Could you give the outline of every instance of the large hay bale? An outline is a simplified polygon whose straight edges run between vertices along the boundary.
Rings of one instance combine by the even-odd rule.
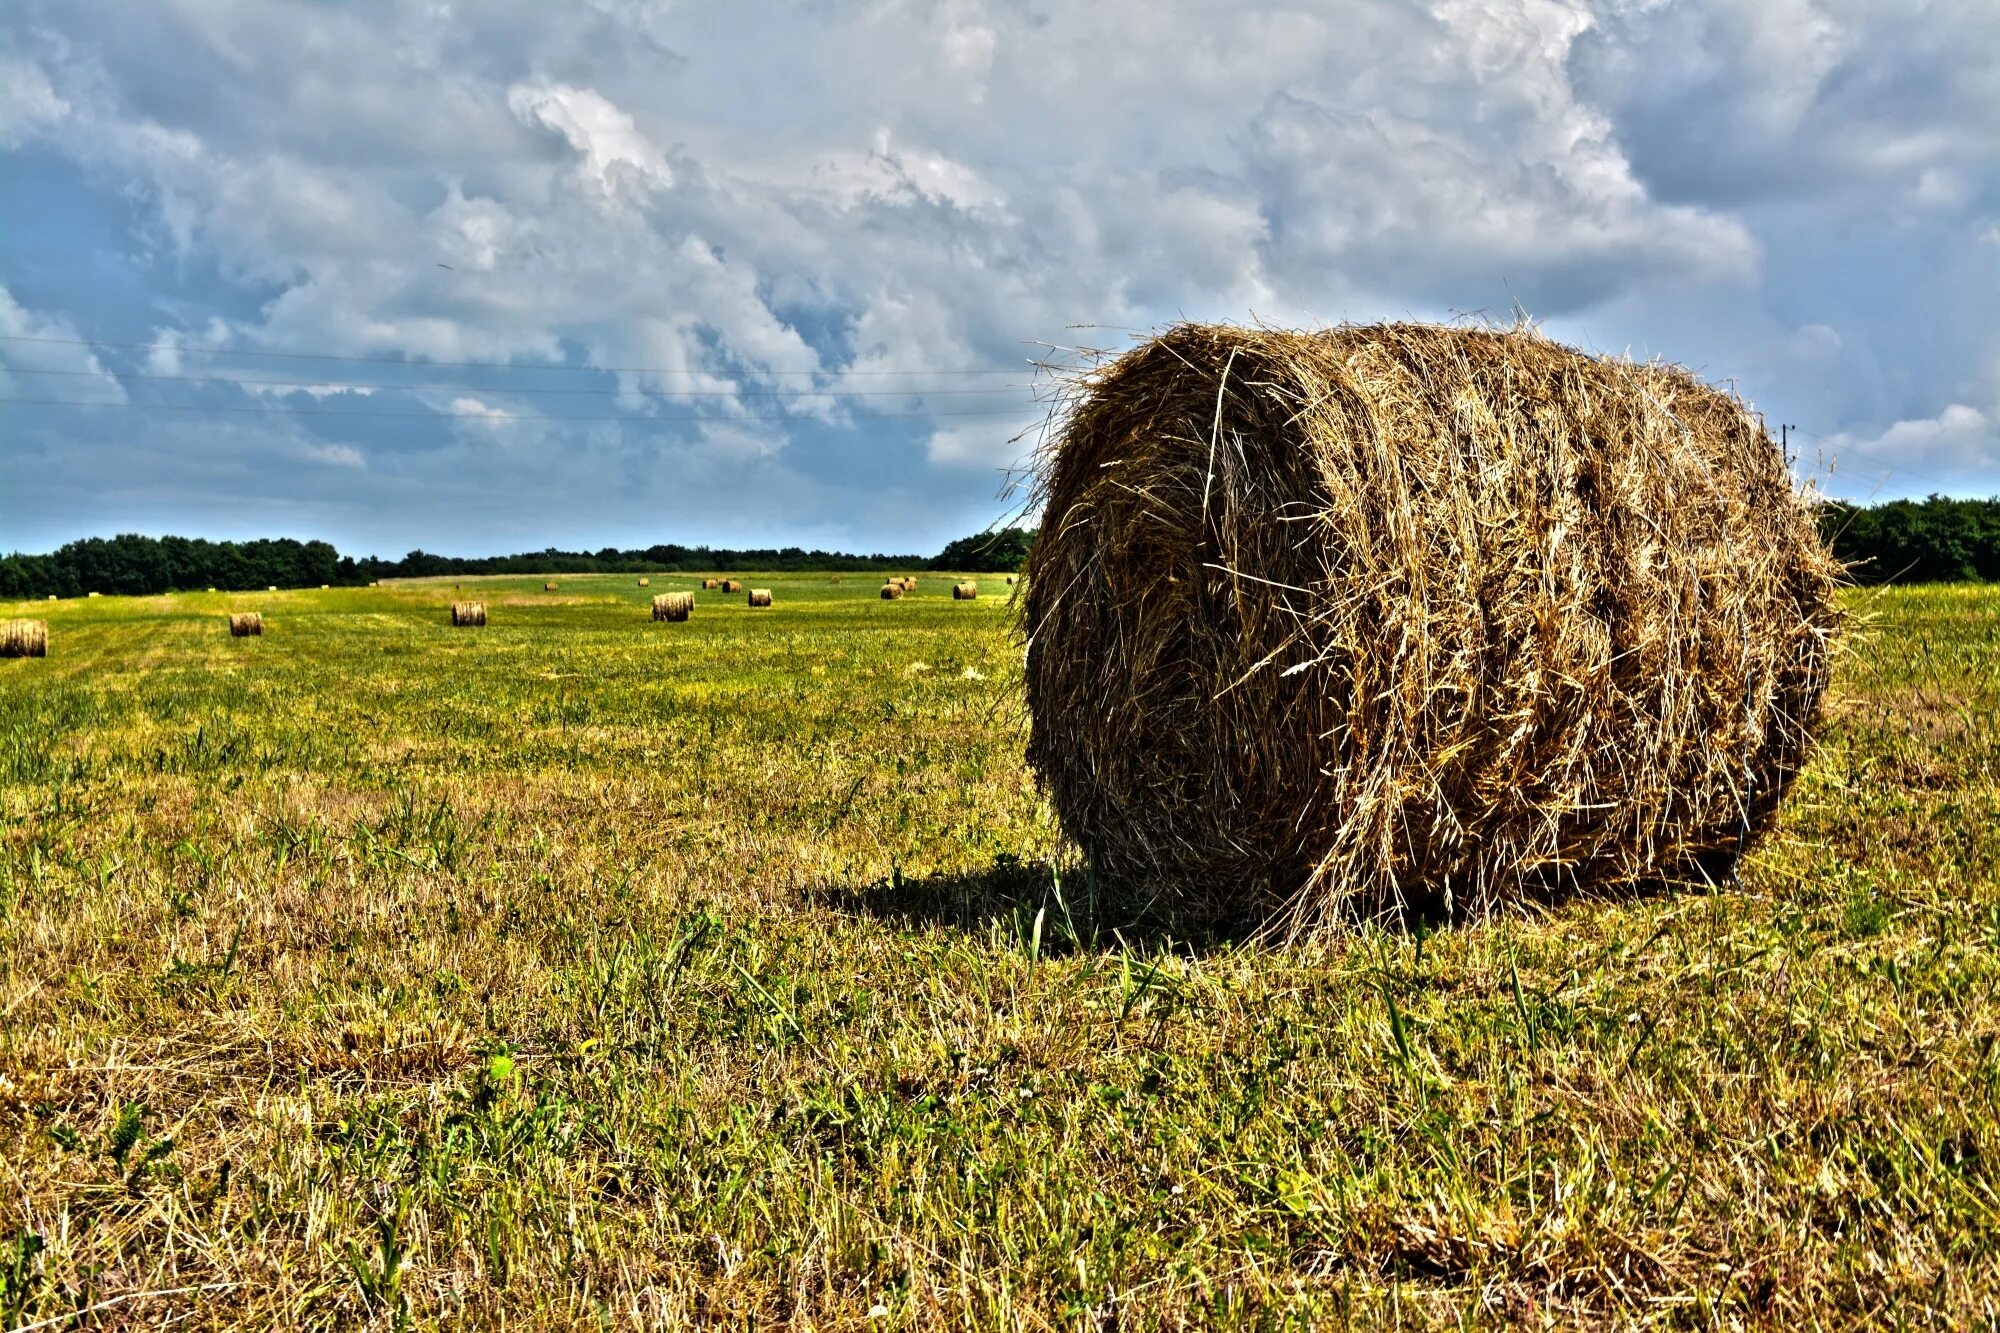
[[[267,585],[267,592],[275,593],[279,591],[278,585]]]
[[[1837,570],[1776,448],[1742,404],[1677,368],[1594,358],[1528,333],[1399,324],[1302,333],[1181,324],[1070,385],[1039,478],[1044,520],[1024,575],[1031,761],[1071,838],[1088,852],[1113,891],[1173,903],[1186,913],[1296,935],[1378,911],[1478,912],[1511,897],[1724,875],[1768,825],[1805,756],[1827,676]]]
[[[647,577],[639,577],[637,580],[637,587],[644,588],[650,587],[650,579]]]
[[[953,584],[952,595],[953,600],[976,600],[978,593],[978,586],[976,581],[968,580]]]
[[[263,629],[261,613],[249,612],[247,613],[230,613],[228,619],[231,637],[242,637],[261,636]]]
[[[42,658],[47,656],[48,631],[46,622],[40,620],[12,619],[0,623],[0,658]]]
[[[487,612],[485,604],[479,600],[478,601],[454,602],[451,607],[451,624],[455,627],[484,627],[487,623]]]
[[[717,590],[721,588],[722,580],[711,577],[702,579],[700,587],[704,590]]]
[[[769,608],[772,604],[772,594],[770,589],[753,589],[749,590],[747,597],[747,606],[754,608]]]
[[[652,599],[652,620],[657,621],[684,622],[688,620],[695,603],[695,595],[691,592],[674,592],[655,595]]]
[[[98,591],[90,591],[87,595],[87,599],[93,599],[100,598],[104,595]]]
[[[544,590],[548,592],[553,592],[558,590],[558,584],[553,581],[547,581],[544,585]]]
[[[720,585],[720,591],[732,594],[743,590],[743,585],[740,581],[732,579],[723,579]]]
[[[882,600],[899,600],[905,595],[905,590],[900,582],[892,580],[883,584],[880,590],[880,596]]]

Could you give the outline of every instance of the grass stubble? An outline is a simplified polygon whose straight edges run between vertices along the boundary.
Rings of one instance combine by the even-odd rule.
[[[1371,928],[1281,951],[1100,918],[1027,775],[1006,600],[882,602],[871,585],[777,576],[778,611],[720,599],[670,636],[647,632],[648,593],[613,577],[477,581],[496,618],[482,635],[452,634],[449,582],[268,596],[283,637],[260,645],[215,635],[216,595],[43,604],[54,656],[0,668],[0,1329],[98,1307],[91,1320],[200,1327],[751,1325],[823,1328],[1267,1326],[1990,1326],[1999,1307],[2000,589],[1928,588],[1848,597],[1864,621],[1839,659],[1824,746],[1738,883],[1713,893],[1574,903],[1431,932]]]

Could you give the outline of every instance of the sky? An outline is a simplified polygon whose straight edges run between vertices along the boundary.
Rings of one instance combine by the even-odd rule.
[[[1803,477],[1841,498],[2000,494],[2000,10],[1993,0],[1437,0],[1434,4],[1177,0],[518,0],[303,3],[298,0],[7,0],[0,36],[0,551],[121,532],[324,538],[351,554],[484,553],[678,542],[926,553],[1012,513],[1049,381],[1035,364],[1115,348],[1179,318],[1310,326],[1375,320],[1534,317],[1550,335],[1600,353],[1672,359],[1735,389],[1790,435]]]

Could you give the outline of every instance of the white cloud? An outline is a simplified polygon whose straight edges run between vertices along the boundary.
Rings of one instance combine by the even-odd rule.
[[[583,158],[582,171],[609,195],[628,180],[642,187],[665,187],[673,184],[673,174],[664,157],[637,127],[631,116],[593,89],[543,83],[517,85],[509,89],[506,103],[524,124],[536,124],[558,132]]]
[[[1826,415],[1786,418],[1872,447],[1920,404],[1985,404],[1981,367],[1995,356],[1988,235],[2000,208],[2000,78],[1975,53],[2000,35],[1991,0],[1936,0],[1920,25],[1887,0],[1593,0],[1353,0],[1338,7],[1255,0],[1224,6],[1109,0],[1043,15],[1009,0],[882,0],[860,7],[742,2],[727,24],[647,3],[328,6],[267,0],[133,7],[104,0],[25,0],[0,72],[0,144],[37,146],[0,166],[62,157],[137,221],[128,279],[98,310],[157,282],[155,373],[211,364],[179,352],[180,330],[228,317],[198,341],[254,350],[649,369],[567,379],[524,371],[507,383],[587,384],[617,397],[521,400],[529,413],[626,411],[651,423],[457,423],[448,445],[366,448],[374,484],[409,486],[370,505],[425,534],[424,484],[469,457],[494,458],[493,521],[656,524],[665,511],[646,488],[661,457],[700,462],[676,480],[675,502],[716,526],[762,525],[776,495],[793,530],[939,534],[992,517],[991,470],[1017,461],[1011,434],[1036,417],[1023,365],[1044,343],[1109,342],[1176,316],[1310,322],[1527,306],[1608,347],[1633,343]],[[905,491],[892,501],[816,460],[830,447],[896,459]],[[427,403],[515,401],[471,376]],[[996,416],[842,424],[926,410],[999,410]],[[794,390],[875,394],[840,402]],[[1019,365],[1021,377],[955,373]]]
[[[2000,471],[2000,421],[1994,414],[1963,403],[1952,403],[1932,417],[1899,420],[1873,437],[1842,433],[1825,440],[1827,452],[1839,468],[1857,476],[1902,475],[1919,482],[1951,483]]]
[[[129,399],[121,382],[108,371],[89,347],[75,344],[81,335],[66,318],[40,315],[21,306],[6,286],[0,284],[0,335],[8,335],[0,344],[0,395],[30,399],[54,399],[93,404],[124,403]]]
[[[40,130],[57,122],[69,114],[70,105],[57,95],[43,70],[33,62],[12,56],[0,56],[0,147],[17,147]]]

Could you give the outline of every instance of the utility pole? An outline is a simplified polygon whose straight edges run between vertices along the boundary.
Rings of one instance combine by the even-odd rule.
[[[1788,469],[1792,466],[1794,460],[1789,449],[1789,431],[1797,427],[1795,425],[1781,423],[1781,450]]]

